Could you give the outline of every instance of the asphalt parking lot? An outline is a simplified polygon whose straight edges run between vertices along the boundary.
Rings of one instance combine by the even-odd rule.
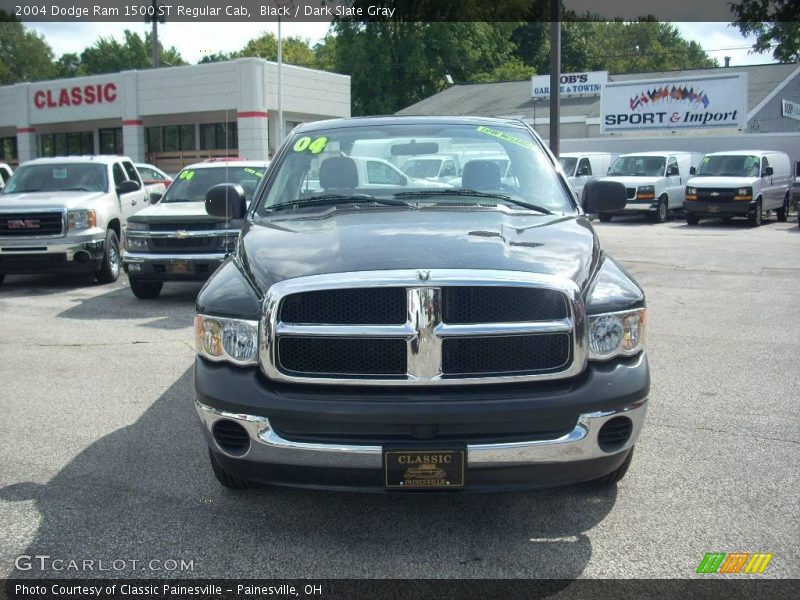
[[[743,223],[705,222],[694,228],[677,219],[657,226],[634,218],[595,225],[604,246],[634,274],[649,295],[649,351],[653,382],[648,417],[630,472],[618,487],[603,492],[586,485],[530,492],[421,496],[349,494],[267,488],[236,493],[221,488],[212,475],[192,403],[192,306],[199,285],[168,285],[157,302],[135,300],[123,275],[115,285],[97,286],[89,279],[8,276],[0,291],[0,577],[91,576],[92,572],[17,571],[13,566],[16,555],[45,555],[61,559],[193,561],[193,570],[178,573],[132,569],[93,575],[223,577],[617,577],[658,578],[691,577],[706,552],[770,552],[775,555],[763,577],[800,577],[800,441],[797,400],[800,395],[800,231],[796,221],[749,228]]]

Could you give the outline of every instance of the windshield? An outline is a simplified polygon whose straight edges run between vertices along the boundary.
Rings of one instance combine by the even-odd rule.
[[[260,215],[274,207],[329,204],[349,202],[372,202],[382,206],[398,206],[391,200],[402,199],[405,206],[446,205],[495,207],[500,204],[520,210],[527,203],[555,212],[575,212],[574,207],[546,155],[529,131],[523,127],[464,125],[445,123],[429,123],[343,127],[296,134],[287,142],[288,150],[272,168],[276,169],[265,197],[258,209]],[[433,154],[445,154],[462,167],[456,177],[439,171],[440,156],[434,159]]]
[[[402,168],[403,173],[412,177],[431,178],[438,177],[442,160],[440,159],[412,159],[407,161],[406,161]]]
[[[181,171],[166,192],[161,202],[199,202],[205,201],[207,190],[217,184],[226,183],[238,184],[243,187],[247,201],[251,200],[258,185],[264,176],[266,168],[260,165],[249,167],[235,166],[227,166],[221,163],[219,166],[198,168],[194,169],[190,167]]]
[[[8,194],[34,192],[77,191],[94,192],[107,192],[107,173],[106,166],[102,164],[80,163],[69,163],[57,164],[49,163],[34,165],[23,165],[15,172],[1,193]]]
[[[713,156],[705,156],[702,160],[696,174],[698,176],[728,176],[751,177],[758,177],[760,172],[760,163],[759,158],[755,156],[739,155],[715,155]]]
[[[577,157],[560,157],[559,161],[566,175],[566,176],[570,177],[574,175],[575,168],[577,163]]]
[[[653,156],[631,156],[621,157],[616,160],[609,171],[607,175],[628,176],[645,176],[656,177],[664,175],[666,161],[665,157]]]

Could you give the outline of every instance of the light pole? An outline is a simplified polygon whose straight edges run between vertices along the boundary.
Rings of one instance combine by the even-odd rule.
[[[560,113],[560,32],[560,16],[561,0],[550,0],[551,18],[551,53],[550,76],[550,98],[549,146],[555,156],[559,157]]]
[[[278,18],[277,51],[277,97],[278,125],[277,130],[278,142],[276,146],[276,150],[283,143],[284,135],[284,125],[282,105],[282,42],[281,19],[280,14]]]

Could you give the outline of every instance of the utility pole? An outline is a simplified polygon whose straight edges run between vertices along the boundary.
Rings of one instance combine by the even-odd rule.
[[[284,124],[282,104],[282,42],[281,17],[278,15],[277,53],[277,100],[278,122],[277,132],[278,142],[275,146],[276,149],[280,147],[284,140]]]
[[[549,97],[550,109],[549,138],[549,146],[554,155],[559,157],[560,125],[560,76],[561,66],[560,62],[561,56],[560,39],[561,35],[560,22],[561,0],[550,0],[551,18],[551,53],[550,76],[550,93]]]
[[[160,65],[160,50],[158,36],[158,25],[159,21],[162,25],[165,21],[165,16],[159,13],[160,9],[159,4],[159,0],[152,0],[151,4],[152,8],[152,15],[148,15],[144,18],[146,23],[150,22],[152,25],[151,46],[152,68],[157,69]]]

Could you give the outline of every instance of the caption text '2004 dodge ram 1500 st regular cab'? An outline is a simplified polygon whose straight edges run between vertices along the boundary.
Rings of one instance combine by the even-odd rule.
[[[644,292],[610,256],[606,255],[556,161],[533,131],[518,121],[451,117],[402,118],[387,117],[325,121],[298,127],[277,154],[258,194],[248,208],[240,187],[222,184],[209,190],[205,205],[210,214],[245,219],[237,250],[209,279],[197,299],[195,387],[197,407],[216,479],[230,488],[246,487],[253,481],[288,485],[381,491],[418,490],[473,490],[540,486],[591,480],[614,484],[627,472],[646,411],[650,375],[644,349],[646,313]],[[420,187],[411,179],[393,186],[371,186],[361,178],[350,154],[355,145],[374,147],[378,159],[400,163],[447,149],[464,165],[456,186]],[[591,181],[585,187],[582,203],[587,212],[616,211],[625,205],[625,188],[617,182]],[[506,156],[512,168],[502,177],[496,156]],[[387,144],[362,144],[361,140],[389,140]]]
[[[100,283],[116,282],[121,268],[119,245],[122,230],[128,217],[146,206],[146,193],[140,176],[129,158],[114,156],[72,156],[35,159],[20,166],[0,194],[0,282],[9,274],[23,274],[65,272],[93,273]]]

